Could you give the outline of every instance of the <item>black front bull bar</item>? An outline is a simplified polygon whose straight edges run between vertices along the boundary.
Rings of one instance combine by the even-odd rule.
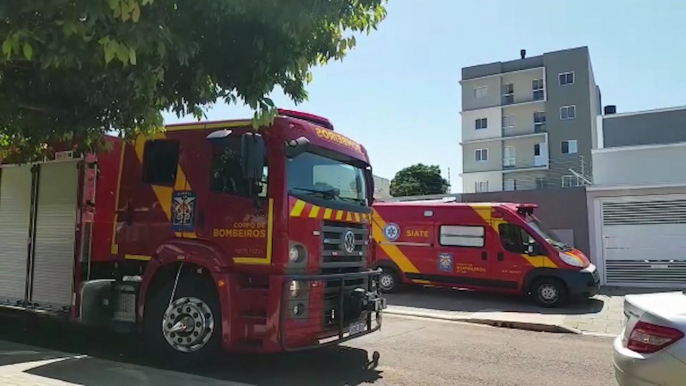
[[[386,308],[386,299],[380,296],[378,282],[382,269],[360,272],[318,275],[289,275],[285,277],[282,286],[282,292],[279,323],[279,342],[283,351],[300,351],[339,344],[377,331],[381,328],[382,320],[382,310]],[[329,287],[330,294],[335,296],[337,300],[335,329],[327,328],[321,324],[315,326],[307,325],[306,329],[311,333],[316,329],[317,333],[331,331],[333,336],[337,335],[337,339],[328,340],[317,344],[294,347],[289,347],[287,341],[287,332],[286,323],[290,320],[308,320],[309,317],[292,319],[291,310],[288,304],[294,301],[291,297],[289,286],[292,281],[308,284],[304,294],[307,299],[311,282],[323,282],[322,304],[326,304],[326,288]],[[353,333],[349,331],[351,325],[362,320],[363,314],[366,322],[366,330]],[[324,308],[314,307],[319,314],[313,318],[323,322]],[[345,283],[362,279],[363,285],[348,284],[348,289]],[[346,309],[354,315],[347,315],[353,319],[351,324],[350,319],[346,320]]]

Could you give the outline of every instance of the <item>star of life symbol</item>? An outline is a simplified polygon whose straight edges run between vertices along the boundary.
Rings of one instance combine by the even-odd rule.
[[[400,235],[400,229],[398,225],[394,223],[387,223],[383,228],[383,233],[385,238],[390,241],[394,241],[398,239]]]

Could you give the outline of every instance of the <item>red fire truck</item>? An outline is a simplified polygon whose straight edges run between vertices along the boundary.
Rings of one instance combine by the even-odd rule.
[[[378,272],[369,269],[371,208],[374,183],[367,153],[363,146],[334,131],[328,119],[283,109],[268,130],[251,130],[250,121],[205,122],[167,126],[165,132],[127,142],[109,137],[110,151],[81,155],[72,151],[57,152],[43,162],[20,165],[0,165],[0,306],[60,315],[87,325],[142,333],[147,346],[183,361],[204,358],[220,349],[242,352],[273,352],[308,349],[341,342],[379,330],[385,302],[377,290]]]

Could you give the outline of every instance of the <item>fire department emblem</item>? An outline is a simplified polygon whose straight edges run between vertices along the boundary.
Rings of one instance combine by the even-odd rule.
[[[439,253],[438,256],[438,269],[439,271],[450,272],[452,271],[453,263],[452,254],[448,253]]]
[[[397,240],[399,238],[400,234],[400,228],[397,224],[393,223],[386,223],[383,228],[383,232],[384,236],[387,240],[392,242]]]
[[[194,192],[190,191],[175,191],[172,196],[172,202],[171,215],[172,227],[174,232],[189,232],[194,230],[194,220],[196,196]]]

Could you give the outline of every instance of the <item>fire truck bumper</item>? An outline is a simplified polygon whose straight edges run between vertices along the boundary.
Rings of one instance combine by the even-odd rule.
[[[382,270],[326,275],[297,275],[287,276],[284,281],[282,303],[279,326],[279,342],[283,351],[298,351],[334,345],[378,331],[382,325],[382,314],[387,305],[386,299],[379,294],[378,280]],[[296,282],[301,290],[298,294],[292,282]]]

